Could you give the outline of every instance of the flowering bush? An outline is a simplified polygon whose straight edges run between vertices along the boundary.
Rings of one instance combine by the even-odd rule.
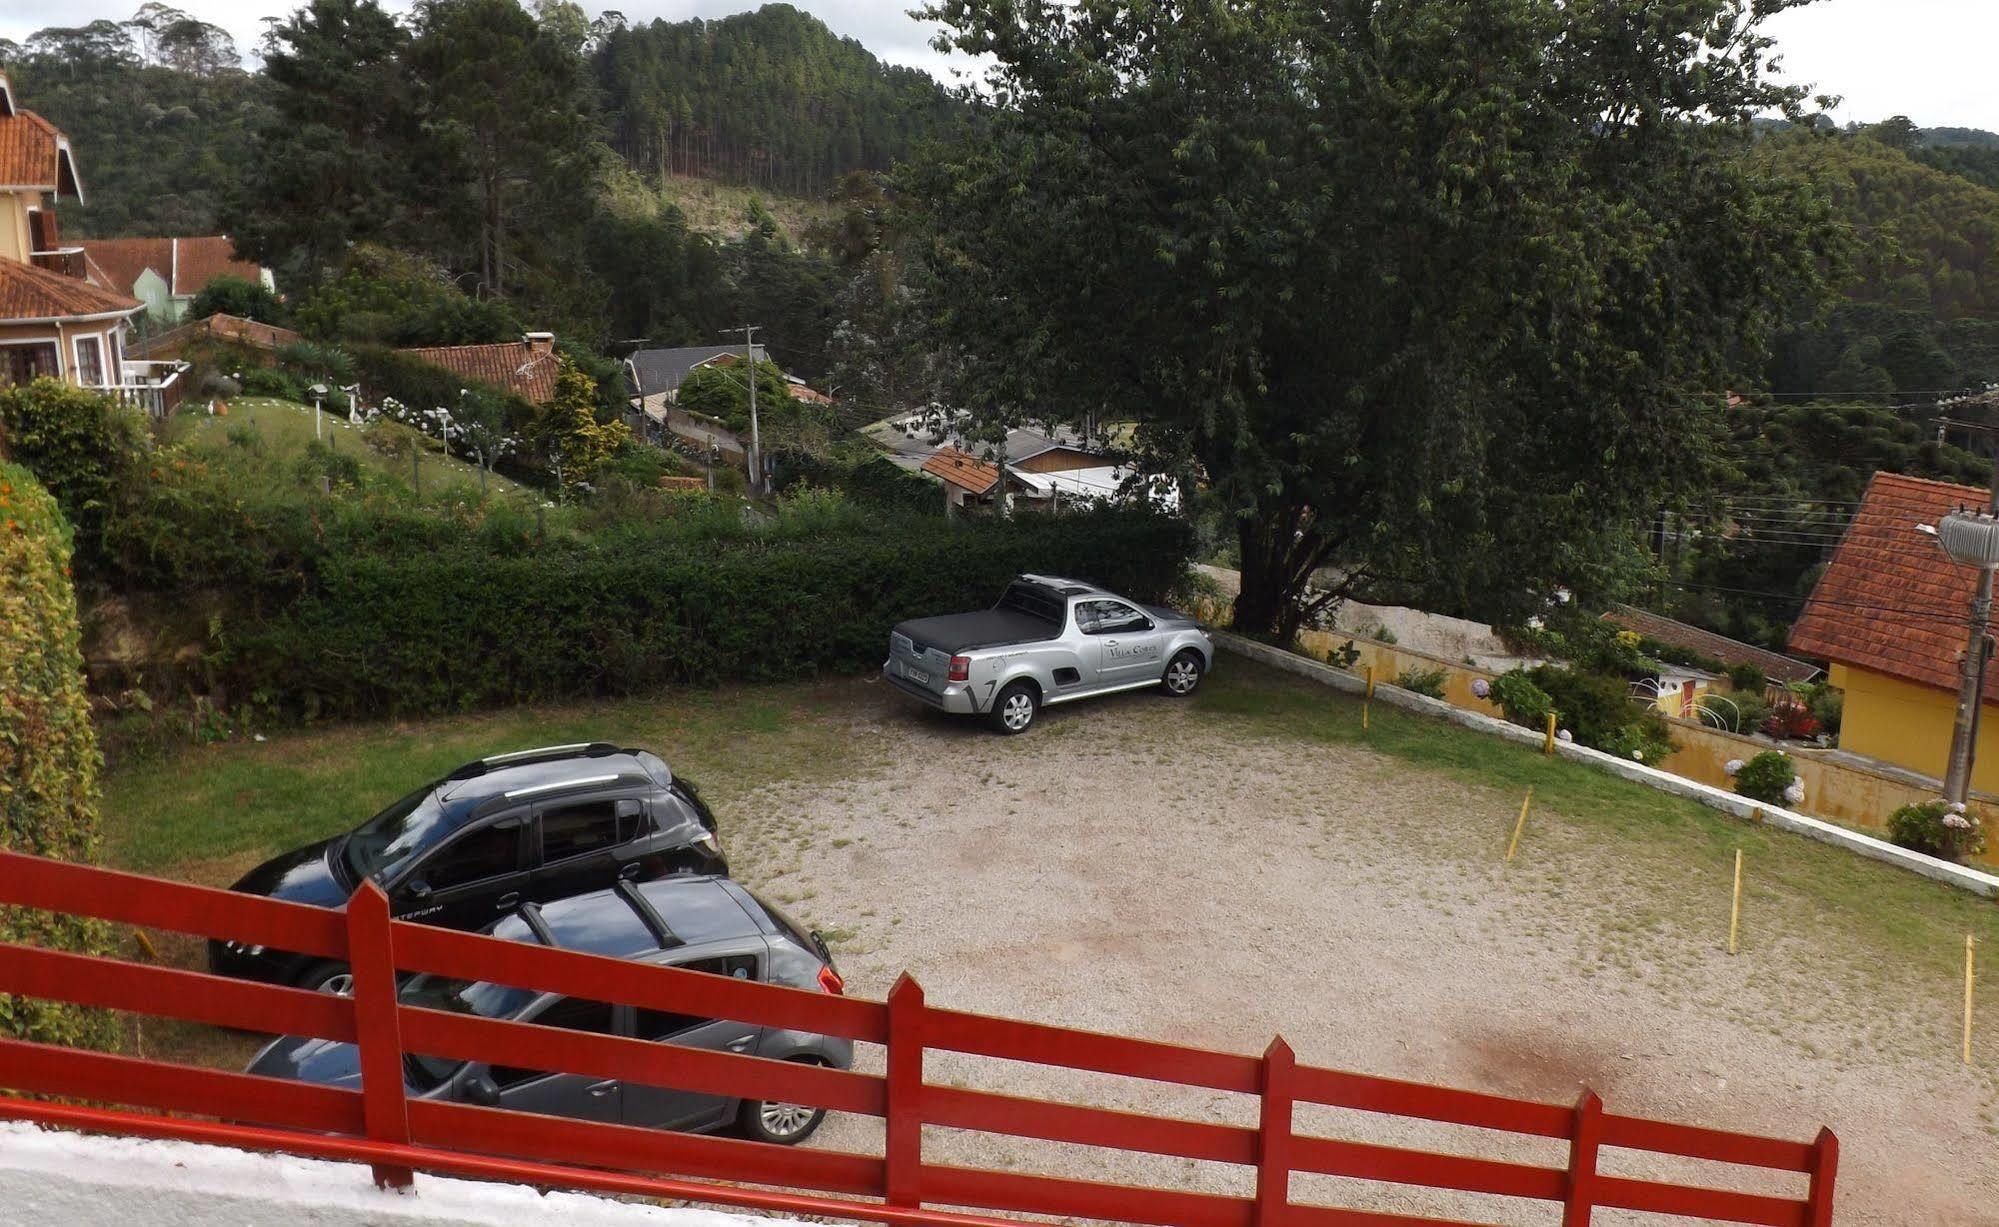
[[[1411,667],[1400,671],[1394,679],[1394,685],[1431,698],[1440,699],[1444,698],[1448,675],[1448,671],[1441,667],[1428,669]]]
[[[1960,861],[1983,850],[1984,844],[1982,824],[1977,816],[1967,813],[1964,806],[1939,800],[1902,806],[1891,815],[1888,826],[1890,840],[1899,846],[1950,861]]]
[[[1516,669],[1501,676],[1492,683],[1490,695],[1511,722],[1535,729],[1542,728],[1551,709],[1551,698],[1521,670]]]
[[[1822,726],[1805,701],[1787,695],[1771,704],[1761,724],[1761,730],[1765,735],[1782,740],[1807,740],[1817,736]]]
[[[1787,793],[1798,783],[1793,762],[1784,752],[1775,750],[1761,752],[1743,764],[1733,773],[1735,792],[1753,799],[1774,805],[1790,803]]]

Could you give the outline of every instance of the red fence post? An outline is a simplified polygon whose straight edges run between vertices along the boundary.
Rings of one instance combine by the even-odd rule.
[[[1839,1147],[1836,1135],[1828,1128],[1822,1128],[1815,1140],[1807,1203],[1807,1227],[1832,1227],[1834,1196]]]
[[[397,1000],[397,985],[389,904],[384,892],[368,880],[352,896],[347,907],[347,935],[366,1134],[372,1140],[407,1145],[410,1140]],[[413,1184],[413,1174],[408,1168],[378,1164],[373,1166],[374,1179],[380,1187],[405,1188]]]
[[[1603,1130],[1603,1111],[1601,1099],[1592,1091],[1585,1089],[1575,1108],[1563,1227],[1589,1227],[1595,1202],[1598,1154]]]
[[[1253,1227],[1278,1227],[1288,1216],[1294,1106],[1295,1054],[1280,1035],[1271,1042],[1263,1057],[1259,1126],[1258,1162]]]
[[[899,977],[888,996],[885,1135],[885,1200],[892,1206],[915,1207],[921,1206],[921,1190],[924,1058],[923,1040],[924,992],[915,979],[905,972]]]

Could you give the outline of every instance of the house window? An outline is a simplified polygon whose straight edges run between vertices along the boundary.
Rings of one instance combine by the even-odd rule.
[[[0,384],[24,384],[40,377],[60,377],[59,352],[54,343],[0,345]]]
[[[105,385],[102,338],[95,336],[81,336],[74,338],[78,386],[101,387]]]

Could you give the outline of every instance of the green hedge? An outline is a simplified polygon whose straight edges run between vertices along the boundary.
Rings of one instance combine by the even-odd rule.
[[[989,606],[1010,577],[1026,569],[1091,579],[1141,600],[1160,600],[1181,574],[1191,542],[1185,523],[1143,513],[1109,512],[959,523],[920,517],[878,518],[824,534],[783,539],[665,543],[644,534],[499,551],[476,542],[431,552],[330,554],[315,560],[302,596],[233,635],[227,671],[288,706],[342,713],[437,711],[644,689],[672,682],[765,681],[876,668],[885,654],[887,630],[903,618]]]
[[[96,804],[100,759],[85,689],[75,595],[69,578],[70,534],[54,500],[26,470],[0,460],[0,847],[70,861],[93,861],[98,843]],[[114,1037],[111,1016],[51,1002],[0,996],[0,1033],[60,1044],[108,1047]],[[106,948],[108,929],[100,923],[29,910],[0,909],[0,941],[100,953]]]

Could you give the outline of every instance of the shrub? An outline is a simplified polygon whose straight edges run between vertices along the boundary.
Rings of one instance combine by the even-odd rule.
[[[1827,684],[1819,683],[1807,689],[1807,700],[1810,712],[1819,725],[1822,733],[1837,741],[1843,718],[1843,692]]]
[[[1413,667],[1400,671],[1394,679],[1394,685],[1439,700],[1444,697],[1449,672],[1441,667],[1429,669]]]
[[[1902,806],[1891,815],[1888,825],[1889,839],[1897,845],[1917,852],[1951,861],[1961,861],[1983,850],[1984,840],[1981,822],[1976,815],[1964,812],[1962,808],[1940,800]]]
[[[1759,753],[1742,765],[1734,775],[1734,788],[1737,793],[1771,805],[1784,805],[1792,803],[1786,795],[1797,779],[1794,765],[1790,757],[1781,751],[1772,750]]]
[[[1767,684],[1767,676],[1761,668],[1751,663],[1741,663],[1728,667],[1726,673],[1734,690],[1741,693],[1751,693],[1760,694]]]
[[[1356,643],[1350,639],[1337,648],[1329,650],[1327,657],[1327,663],[1339,668],[1350,670],[1359,659],[1361,652]]]
[[[1665,720],[1655,707],[1632,700],[1627,682],[1620,677],[1543,665],[1527,672],[1527,678],[1547,696],[1560,722],[1580,744],[1650,764],[1670,755],[1675,747]]]
[[[97,851],[97,777],[100,759],[85,689],[74,591],[67,576],[71,544],[55,500],[22,468],[0,461],[0,782],[0,847],[68,861],[92,861]],[[114,1036],[109,1015],[53,1002],[0,995],[0,1032],[41,1042],[106,1047]],[[108,932],[102,923],[27,909],[0,909],[0,941],[101,953],[107,948]]]
[[[33,473],[41,486],[56,499],[69,526],[76,531],[79,551],[93,557],[106,523],[126,483],[138,469],[147,449],[144,427],[137,414],[107,397],[43,378],[22,386],[0,387],[0,439],[6,455]]]
[[[1490,698],[1499,705],[1509,721],[1538,730],[1543,729],[1552,705],[1551,697],[1532,681],[1524,670],[1515,669],[1493,680]]]

